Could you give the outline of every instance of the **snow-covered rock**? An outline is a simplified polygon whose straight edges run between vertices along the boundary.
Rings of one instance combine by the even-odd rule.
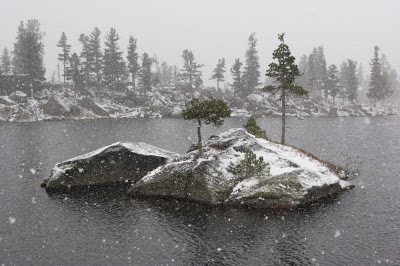
[[[42,107],[43,113],[52,116],[58,116],[67,117],[76,116],[80,114],[80,109],[76,106],[72,105],[72,106],[69,105],[61,99],[58,95],[54,94],[49,99]]]
[[[251,206],[271,208],[290,208],[309,203],[333,194],[338,193],[352,185],[340,179],[338,175],[323,163],[312,158],[297,149],[254,137],[243,129],[232,129],[217,136],[213,136],[204,146],[204,152],[201,157],[197,159],[197,151],[193,151],[183,156],[176,158],[171,163],[161,166],[149,173],[131,187],[129,193],[133,195],[177,198],[211,204],[217,204]],[[260,155],[270,165],[255,176],[249,176],[245,178],[228,170],[230,165],[237,165],[245,156],[245,151],[252,151],[259,159]]]
[[[91,99],[87,97],[83,97],[83,98],[78,100],[79,105],[84,108],[92,112],[96,115],[98,116],[105,117],[109,116],[109,115],[106,110],[105,110],[92,100]]]
[[[9,97],[12,101],[19,103],[26,103],[27,101],[27,96],[24,92],[18,91],[16,91],[12,93]]]
[[[153,146],[145,143],[118,142],[89,153],[56,164],[51,173],[50,177],[41,184],[48,191],[67,191],[74,188],[78,188],[102,185],[115,184],[124,184],[129,185],[138,181],[149,172],[166,163],[173,157],[178,155],[171,152]]]
[[[17,103],[9,98],[11,97],[6,96],[0,96],[0,104],[7,105],[14,105]]]

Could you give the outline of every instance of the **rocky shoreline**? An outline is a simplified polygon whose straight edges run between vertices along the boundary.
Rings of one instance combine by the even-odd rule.
[[[33,99],[22,92],[17,91],[8,96],[0,96],[0,121],[7,122],[25,122],[92,119],[103,118],[181,118],[181,112],[185,102],[193,96],[182,94],[162,92],[155,90],[144,96],[131,96],[125,93],[117,93],[98,98],[91,94],[76,97],[67,90],[63,92],[50,92],[45,90]],[[305,117],[354,117],[395,115],[399,113],[398,108],[393,106],[377,107],[364,104],[356,104],[338,105],[326,104],[322,99],[300,98],[288,99],[286,115],[290,117],[297,117],[301,119]],[[233,117],[248,117],[252,115],[259,117],[281,117],[280,103],[270,95],[262,93],[260,94],[252,94],[243,99],[235,98],[228,100]],[[199,94],[193,97],[206,97]]]

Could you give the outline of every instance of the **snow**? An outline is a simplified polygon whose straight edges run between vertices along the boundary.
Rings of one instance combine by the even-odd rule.
[[[261,145],[265,145],[269,149],[274,152],[275,152],[275,156],[273,154],[265,152],[257,152],[256,154],[259,156],[263,156],[266,161],[270,162],[271,171],[271,175],[277,175],[294,171],[300,169],[294,167],[286,166],[279,161],[277,161],[276,158],[281,158],[291,162],[299,166],[303,169],[316,174],[315,178],[308,176],[310,175],[301,174],[298,179],[302,185],[306,188],[310,188],[314,186],[319,186],[333,184],[340,181],[339,177],[333,172],[328,168],[318,161],[309,157],[297,150],[293,148],[279,144],[273,143],[269,141],[261,139],[256,139]],[[273,160],[274,156],[275,160]]]
[[[176,156],[176,154],[171,152],[154,146],[146,143],[141,142],[137,143],[129,142],[117,142],[110,145],[100,148],[96,150],[83,155],[72,158],[66,161],[70,161],[86,159],[97,155],[103,152],[108,149],[116,148],[120,146],[124,147],[134,153],[136,153],[148,156],[152,156],[169,157]]]
[[[233,189],[233,191],[238,191],[239,189],[243,192],[247,192],[248,191],[253,187],[254,187],[258,184],[260,180],[254,177],[252,177],[238,183]]]
[[[258,158],[263,157],[264,161],[269,163],[269,175],[263,172],[258,176],[254,176],[241,181],[234,186],[232,192],[231,197],[241,198],[248,193],[265,192],[274,192],[270,188],[259,185],[262,180],[269,179],[273,179],[286,173],[296,172],[294,181],[302,186],[298,192],[300,197],[313,187],[320,187],[339,183],[343,189],[352,185],[348,182],[340,180],[339,176],[322,163],[308,156],[295,148],[271,142],[263,139],[256,138],[241,128],[229,130],[219,135],[217,141],[227,142],[232,140],[236,140],[233,145],[224,151],[206,150],[207,156],[218,156],[218,167],[214,170],[218,174],[223,175],[225,180],[230,180],[234,178],[233,174],[228,172],[227,169],[231,163],[235,165],[244,157],[244,153],[234,150],[243,147],[249,147]],[[276,183],[276,189],[292,189],[284,183]]]

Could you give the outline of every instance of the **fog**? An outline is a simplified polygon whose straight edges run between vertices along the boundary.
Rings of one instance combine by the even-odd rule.
[[[247,47],[247,37],[254,31],[257,35],[262,77],[271,58],[271,53],[278,43],[277,34],[285,31],[286,41],[290,46],[294,55],[299,59],[302,54],[309,54],[315,46],[323,45],[328,64],[340,64],[343,60],[350,58],[363,64],[367,75],[369,71],[369,61],[373,54],[374,45],[380,46],[381,52],[386,54],[393,68],[400,69],[400,55],[397,51],[400,38],[398,31],[400,2],[394,0],[378,1],[355,0],[351,2],[344,0],[330,2],[324,1],[301,1],[297,0],[279,1],[261,1],[204,0],[200,1],[176,0],[131,1],[127,0],[101,1],[87,0],[83,1],[73,0],[68,1],[48,0],[14,0],[3,1],[0,22],[2,26],[0,33],[0,49],[7,47],[11,49],[16,36],[17,27],[20,22],[32,18],[38,19],[45,34],[45,63],[47,70],[46,76],[49,78],[57,66],[57,55],[60,50],[56,46],[62,32],[66,33],[73,51],[80,52],[81,48],[78,39],[81,33],[89,34],[96,25],[101,29],[103,36],[113,26],[120,35],[120,46],[126,51],[129,35],[133,35],[138,41],[139,53],[147,52],[151,55],[157,54],[160,62],[165,61],[172,65],[182,66],[181,52],[185,49],[192,49],[198,63],[204,64],[203,71],[203,79],[206,85],[215,85],[209,78],[219,58],[225,57],[227,69],[231,67],[235,58],[243,58]]]

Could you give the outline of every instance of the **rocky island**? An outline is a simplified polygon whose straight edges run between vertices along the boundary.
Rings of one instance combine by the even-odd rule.
[[[184,155],[180,155],[143,143],[117,143],[87,154],[56,164],[49,178],[45,180],[42,185],[49,192],[67,192],[82,187],[104,185],[110,186],[123,183],[128,187],[127,194],[133,197],[149,197],[174,198],[214,205],[244,206],[266,208],[292,208],[310,203],[352,188],[351,184],[344,180],[346,173],[314,158],[295,148],[279,144],[250,135],[245,129],[238,128],[227,131],[216,136],[212,136],[204,145],[202,155],[195,149]]]

